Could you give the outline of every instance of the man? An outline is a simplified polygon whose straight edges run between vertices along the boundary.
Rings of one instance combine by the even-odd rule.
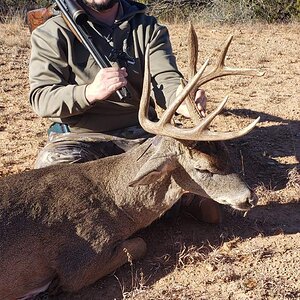
[[[97,66],[89,53],[68,27],[60,15],[53,17],[32,32],[32,52],[30,64],[30,102],[35,112],[41,116],[49,118],[55,123],[50,129],[50,134],[54,132],[71,132],[79,137],[76,141],[50,141],[46,147],[41,151],[36,163],[37,168],[60,163],[70,163],[87,161],[110,155],[122,153],[132,146],[142,142],[150,136],[140,128],[137,115],[139,101],[142,89],[144,68],[144,58],[146,45],[150,43],[150,70],[152,78],[152,96],[160,107],[167,107],[174,98],[179,88],[181,75],[177,68],[171,46],[167,29],[157,23],[156,19],[145,14],[146,8],[143,4],[128,0],[77,0],[89,16],[89,33],[99,51],[109,59],[112,67],[101,69]],[[198,90],[195,101],[204,114],[206,101],[205,92]],[[129,90],[129,95],[124,102],[119,99],[115,92],[124,86]],[[98,133],[97,141],[86,142],[84,137],[91,133]],[[177,112],[183,115],[189,116],[184,103]],[[121,146],[120,140],[129,140],[126,146]],[[152,118],[156,117],[154,110],[150,112]],[[107,142],[107,137],[111,137],[111,141]]]

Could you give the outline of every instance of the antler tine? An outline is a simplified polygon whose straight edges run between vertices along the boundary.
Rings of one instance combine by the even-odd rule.
[[[193,119],[199,120],[197,126],[185,132],[185,140],[211,141],[226,140],[237,138],[242,136],[246,134],[252,130],[256,125],[260,119],[259,117],[249,125],[243,129],[236,132],[214,132],[207,130],[207,128],[218,114],[222,111],[228,100],[229,96],[227,95],[224,99],[218,106],[217,108],[204,118],[199,119],[199,115],[195,115]]]
[[[223,101],[219,104],[217,108],[203,119],[197,126],[193,128],[193,132],[190,133],[190,139],[193,140],[211,141],[226,140],[237,138],[242,136],[246,134],[252,130],[256,125],[260,119],[260,117],[259,117],[254,121],[251,123],[246,127],[236,132],[214,132],[207,130],[207,128],[214,119],[222,110],[227,102],[229,97],[227,96],[226,96]]]
[[[202,118],[201,122],[194,128],[198,130],[195,131],[202,131],[208,127],[213,120],[223,109],[228,100],[229,97],[227,95],[222,102],[218,105],[218,107],[203,119]]]
[[[189,24],[188,41],[188,63],[189,67],[188,74],[188,79],[190,80],[195,75],[197,71],[198,53],[198,39],[193,25],[191,21]]]
[[[198,39],[193,25],[191,21],[189,24],[188,41],[188,64],[189,68],[188,73],[188,78],[189,80],[194,77],[195,73],[196,74],[198,58]],[[187,98],[186,102],[187,108],[191,118],[194,123],[195,124],[199,123],[202,119],[202,117],[198,108],[194,100],[197,90],[197,86],[195,86],[188,95]],[[182,78],[181,83],[182,88],[184,88],[186,84],[186,81]]]
[[[227,40],[225,46],[221,52],[218,62],[215,68],[209,73],[200,79],[196,86],[198,88],[205,83],[206,83],[216,78],[231,75],[237,75],[258,76],[263,76],[265,72],[262,72],[256,69],[244,68],[234,68],[226,67],[225,64],[225,58],[232,40],[233,36],[231,34]]]
[[[163,124],[170,123],[171,120],[174,114],[178,108],[188,95],[195,86],[200,79],[207,66],[209,62],[209,59],[207,59],[199,70],[196,74],[187,84],[172,103],[164,113],[162,117],[159,122],[163,125]]]
[[[150,102],[150,79],[149,58],[150,47],[149,43],[146,47],[145,56],[145,68],[144,73],[143,88],[141,97],[139,110],[138,115],[139,121],[142,128],[148,132],[152,133],[157,134],[154,130],[154,123],[148,119],[149,108]]]
[[[241,137],[245,135],[251,131],[256,125],[259,122],[260,118],[259,116],[258,118],[254,120],[254,121],[244,128],[236,132],[214,132],[207,130],[201,132],[196,133],[191,140],[204,141],[222,141],[229,140]]]
[[[230,75],[240,75],[261,76],[265,73],[255,69],[241,68],[230,68],[225,66],[225,58],[233,38],[233,36],[229,36],[221,53],[217,64],[215,68],[209,73],[201,78],[191,91],[187,97],[186,105],[192,120],[195,124],[199,124],[203,119],[196,104],[194,100],[196,93],[200,86],[209,81],[219,77]],[[198,39],[194,28],[192,23],[190,23],[188,38],[188,62],[189,68],[188,77],[189,79],[194,76],[197,64],[198,52]],[[182,80],[181,84],[183,87],[187,84]]]

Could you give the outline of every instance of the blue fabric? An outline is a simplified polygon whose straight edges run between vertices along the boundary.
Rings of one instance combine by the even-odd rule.
[[[53,123],[49,128],[47,132],[48,133],[48,137],[51,133],[65,133],[70,132],[68,125],[60,123]]]

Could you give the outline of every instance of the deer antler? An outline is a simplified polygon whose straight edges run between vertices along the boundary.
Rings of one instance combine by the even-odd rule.
[[[230,75],[237,75],[258,76],[263,76],[265,72],[262,72],[256,69],[242,68],[234,68],[226,67],[225,64],[225,58],[233,38],[232,34],[231,36],[229,36],[225,44],[225,46],[221,52],[218,62],[215,68],[208,74],[199,80],[196,86],[198,88],[205,83],[206,83],[216,78],[225,76]]]
[[[201,85],[221,76],[234,75],[241,75],[262,76],[264,73],[254,69],[243,69],[229,68],[224,65],[225,57],[232,39],[232,35],[227,41],[225,47],[221,53],[217,65],[213,70],[203,77],[201,77],[208,64],[208,59],[195,75],[187,84],[176,98],[164,113],[158,122],[153,122],[148,119],[148,114],[150,98],[150,81],[149,58],[149,44],[146,49],[145,62],[145,70],[143,87],[143,91],[140,104],[139,115],[139,120],[142,127],[149,132],[158,135],[164,135],[183,140],[214,141],[227,140],[239,137],[244,135],[251,131],[259,121],[259,117],[249,125],[243,129],[236,132],[210,132],[207,128],[213,120],[221,111],[229,98],[227,96],[218,107],[204,119],[201,119],[199,111],[196,106],[191,102],[194,102],[189,95],[195,88],[198,89]],[[181,104],[189,96],[189,109],[193,111],[192,117],[194,122],[197,124],[194,128],[178,128],[171,124],[171,120],[176,111]]]
[[[186,102],[187,108],[191,117],[192,121],[196,124],[200,122],[203,118],[194,100],[196,93],[200,86],[215,78],[230,75],[238,75],[259,76],[263,76],[265,73],[255,69],[246,69],[230,68],[225,66],[225,58],[232,40],[233,36],[230,36],[227,40],[225,46],[220,55],[216,67],[208,74],[203,77],[194,87],[189,94]],[[189,64],[188,78],[191,79],[195,74],[197,64],[198,52],[198,39],[194,28],[191,22],[189,27],[188,42],[188,66]],[[183,87],[186,85],[186,81],[182,79],[181,84]]]

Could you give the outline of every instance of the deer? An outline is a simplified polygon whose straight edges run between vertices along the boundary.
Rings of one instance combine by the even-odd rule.
[[[209,130],[209,125],[222,110],[227,101],[227,96],[215,110],[203,118],[194,102],[190,100],[194,91],[207,82],[221,76],[234,75],[263,75],[257,69],[238,69],[225,66],[225,59],[232,37],[230,37],[221,53],[216,67],[204,75],[209,60],[202,65],[198,72],[194,71],[197,60],[194,60],[189,82],[182,80],[182,89],[170,106],[166,109],[158,121],[151,121],[148,117],[150,98],[149,45],[146,49],[144,79],[139,112],[139,122],[144,129],[155,136],[125,153],[81,164],[59,165],[36,169],[5,177],[0,180],[0,300],[29,299],[46,290],[56,292],[58,286],[61,291],[73,293],[95,282],[128,262],[129,258],[135,260],[142,258],[146,253],[147,245],[141,237],[132,237],[137,231],[148,226],[163,215],[186,193],[193,193],[213,200],[241,211],[248,211],[257,204],[257,198],[254,193],[233,169],[229,156],[223,141],[244,136],[256,126],[259,118],[244,128],[235,132],[214,132]],[[172,120],[177,109],[183,101],[187,102],[194,126],[190,128],[178,127]],[[192,28],[191,36],[195,35]]]

